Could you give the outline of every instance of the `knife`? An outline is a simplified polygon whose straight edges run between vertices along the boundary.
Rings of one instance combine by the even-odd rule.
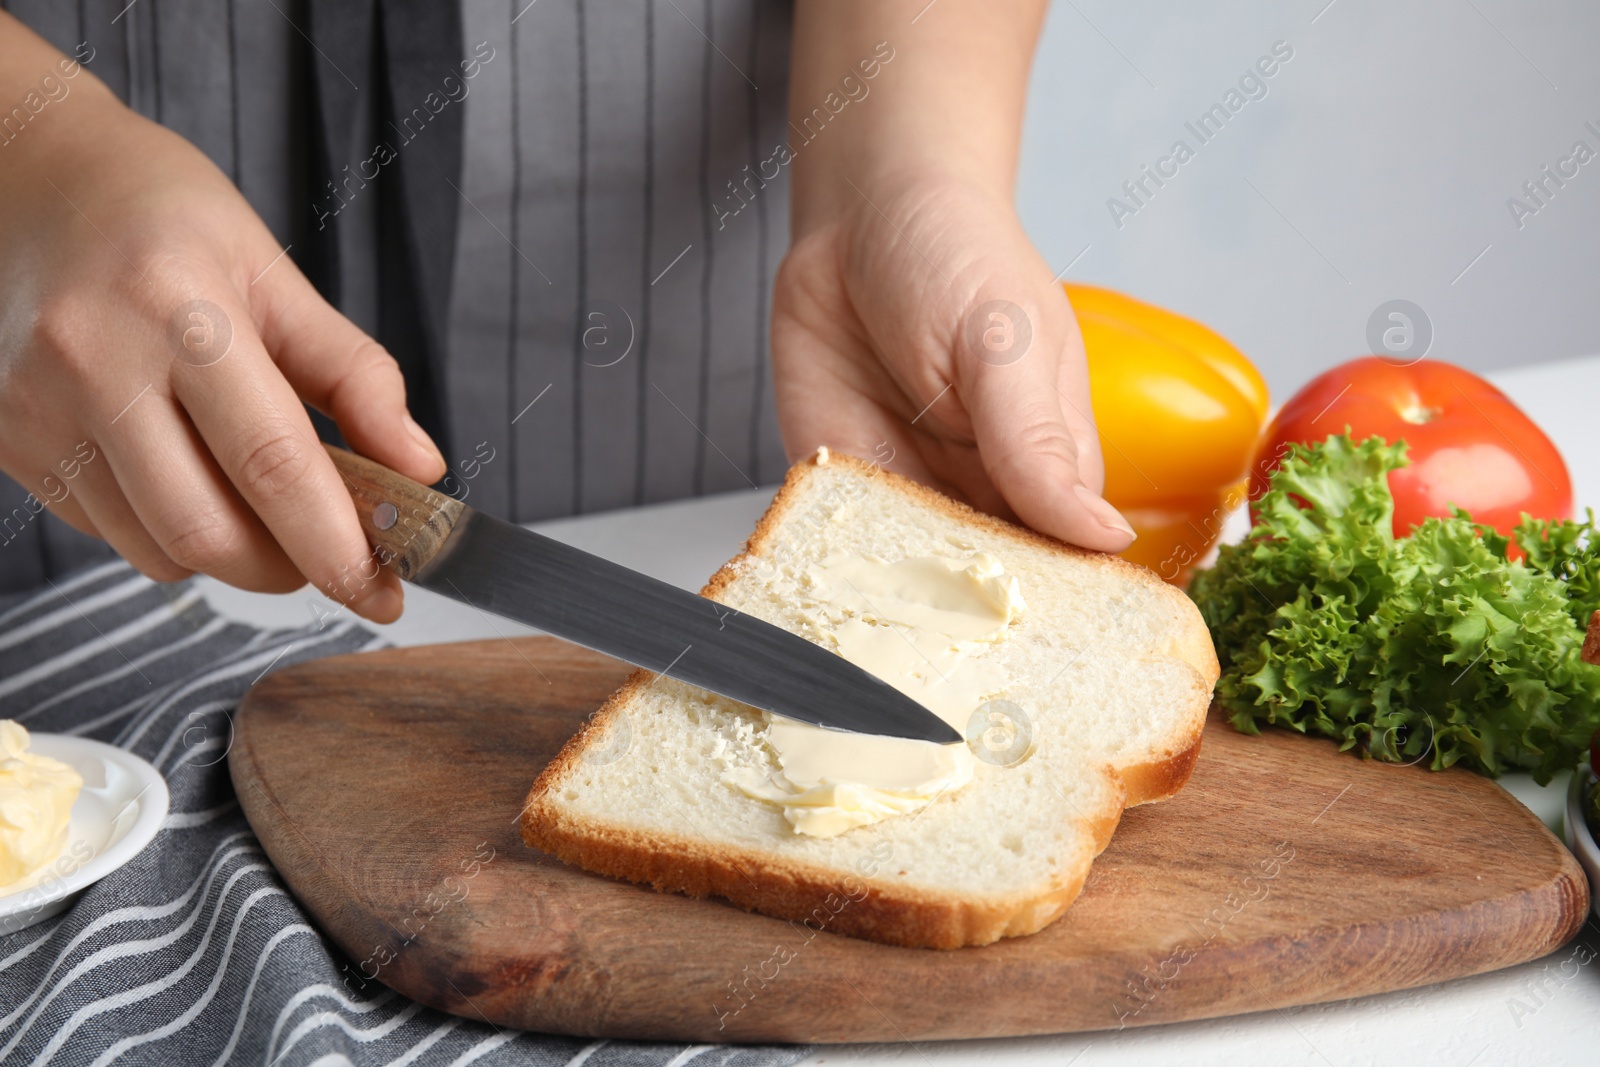
[[[791,719],[833,729],[949,744],[963,741],[961,734],[918,702],[831,651],[769,623],[479,511],[361,456],[325,445],[345,481],[377,562],[407,582],[668,676]]]

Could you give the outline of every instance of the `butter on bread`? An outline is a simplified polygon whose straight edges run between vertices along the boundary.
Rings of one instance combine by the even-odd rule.
[[[1028,607],[998,649],[1012,684],[1004,696],[1024,709],[1032,749],[1020,761],[978,761],[971,781],[916,811],[824,838],[797,834],[778,808],[728,784],[730,768],[774,765],[760,711],[648,671],[636,671],[540,774],[522,811],[523,841],[584,869],[697,896],[717,895],[745,908],[833,932],[904,946],[952,948],[1034,933],[1061,915],[1079,893],[1095,856],[1107,845],[1125,807],[1165,799],[1180,790],[1193,768],[1218,666],[1208,633],[1190,600],[1144,567],[1069,546],[972,510],[926,487],[847,456],[825,454],[795,465],[742,553],[713,576],[702,595],[816,640],[798,588],[805,570],[842,548],[889,560],[990,553],[1018,578]]]

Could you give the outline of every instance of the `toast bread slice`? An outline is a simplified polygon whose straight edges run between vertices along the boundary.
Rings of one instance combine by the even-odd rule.
[[[1005,695],[1024,709],[1032,747],[1023,759],[977,760],[973,781],[918,810],[824,839],[797,834],[775,805],[749,797],[723,780],[734,766],[777,767],[758,710],[669,678],[638,669],[536,778],[519,821],[524,842],[586,870],[698,897],[711,895],[805,927],[905,946],[952,948],[1034,933],[1058,917],[1078,895],[1094,859],[1108,844],[1125,807],[1166,799],[1183,787],[1195,763],[1218,664],[1208,632],[1189,598],[1145,568],[1105,554],[1076,548],[971,509],[924,486],[855,458],[834,454],[796,463],[741,554],[715,573],[702,595],[798,633],[807,633],[795,586],[799,569],[842,547],[886,560],[987,551],[1018,577],[1028,607],[994,655],[1003,657],[1015,683]]]

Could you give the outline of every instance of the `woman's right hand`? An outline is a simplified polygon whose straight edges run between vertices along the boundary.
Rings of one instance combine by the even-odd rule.
[[[33,115],[21,134],[0,147],[0,467],[74,527],[104,539],[140,571],[157,580],[176,580],[198,571],[250,591],[283,592],[310,583],[372,621],[392,621],[403,606],[398,579],[376,566],[341,478],[320,444],[301,401],[332,417],[353,449],[425,484],[446,472],[440,452],[407,413],[402,374],[387,352],[320,297],[229,180],[191,143],[129,110],[86,70],[66,78],[60,53],[0,12],[0,100],[20,99],[48,73],[70,89]]]

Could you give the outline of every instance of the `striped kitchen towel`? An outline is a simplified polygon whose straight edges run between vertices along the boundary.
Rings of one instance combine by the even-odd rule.
[[[247,688],[267,672],[307,659],[382,647],[384,642],[346,617],[304,629],[261,631],[216,616],[192,583],[155,584],[119,561],[76,572],[0,611],[0,718],[14,718],[33,731],[83,735],[114,744],[150,760],[167,778],[172,810],[156,840],[133,861],[86,891],[71,910],[43,924],[0,938],[0,1062],[7,1065],[216,1064],[246,1063],[277,1067],[396,1064],[772,1065],[794,1063],[807,1048],[597,1042],[501,1029],[437,1012],[374,985],[365,995],[352,995],[341,978],[348,961],[308,923],[260,848],[235,799],[224,758],[232,712]]]

